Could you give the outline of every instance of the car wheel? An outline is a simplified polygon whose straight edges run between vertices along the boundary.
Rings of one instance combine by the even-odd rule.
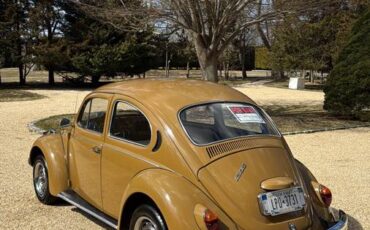
[[[36,158],[33,165],[33,182],[36,195],[39,201],[45,204],[49,205],[54,203],[58,199],[57,198],[51,195],[49,191],[49,188],[48,173],[45,161],[43,157],[43,156],[40,155],[36,157]]]
[[[155,208],[149,205],[140,205],[134,212],[131,219],[130,224],[130,230],[167,230],[167,228],[164,220],[162,216],[159,211]]]

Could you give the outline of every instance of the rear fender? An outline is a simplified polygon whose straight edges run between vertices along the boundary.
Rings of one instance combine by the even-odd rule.
[[[34,160],[37,155],[41,154],[44,156],[48,170],[49,184],[49,190],[52,195],[57,196],[59,193],[68,189],[68,172],[66,163],[65,154],[62,138],[61,134],[52,134],[45,136],[43,136],[36,140],[31,150],[29,157],[29,164],[33,165]]]
[[[310,171],[304,164],[297,160],[295,160],[296,162],[297,167],[304,182],[312,202],[313,207],[316,214],[321,219],[326,221],[327,222],[333,222],[334,220],[333,216],[328,207],[326,207],[319,196],[319,194],[315,185],[319,185],[319,183],[312,173]]]
[[[123,223],[127,224],[130,220],[125,218],[123,215],[126,201],[133,195],[137,193],[142,193],[149,197],[156,205],[160,210],[166,222],[168,229],[188,230],[189,229],[200,229],[194,216],[195,207],[200,204],[208,208],[217,214],[221,222],[221,226],[228,227],[224,229],[236,229],[235,224],[199,189],[185,178],[179,175],[169,171],[160,169],[148,169],[140,173],[132,179],[127,188],[122,199],[121,206],[122,208],[119,222],[119,226],[123,227]]]

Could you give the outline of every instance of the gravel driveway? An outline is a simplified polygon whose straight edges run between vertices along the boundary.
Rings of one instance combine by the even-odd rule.
[[[32,121],[54,115],[65,113],[74,113],[77,100],[78,107],[83,97],[89,92],[85,91],[76,91],[60,90],[54,91],[38,90],[34,92],[47,96],[48,98],[34,101],[12,102],[4,102],[0,103],[0,191],[0,229],[97,229],[106,228],[106,226],[85,215],[75,208],[65,204],[54,207],[46,206],[40,204],[34,194],[32,183],[32,168],[27,164],[28,153],[33,142],[38,136],[28,132],[26,125]],[[370,229],[369,211],[370,191],[370,128],[362,128],[349,130],[290,136],[287,139],[296,157],[308,166],[321,182],[331,188],[334,195],[333,208],[341,208],[351,216],[351,223],[352,229]],[[313,103],[322,103],[323,97],[322,93],[304,91],[300,92],[282,89],[266,88],[262,86],[244,88],[240,90],[247,93],[255,100],[261,103],[301,103],[309,101]]]

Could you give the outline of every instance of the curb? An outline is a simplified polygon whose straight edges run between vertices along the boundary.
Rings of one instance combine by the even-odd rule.
[[[343,127],[335,128],[327,128],[311,130],[298,131],[292,132],[286,132],[282,133],[282,135],[287,136],[292,135],[303,134],[307,134],[319,132],[334,131],[338,130],[342,130],[358,128],[370,127],[370,125],[358,125],[356,126]]]

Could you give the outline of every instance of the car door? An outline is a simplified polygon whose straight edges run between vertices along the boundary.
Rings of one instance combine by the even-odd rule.
[[[103,208],[105,212],[113,217],[118,218],[121,206],[121,200],[128,183],[138,173],[143,170],[149,168],[156,167],[155,163],[150,160],[149,156],[153,154],[153,148],[157,139],[156,134],[157,126],[149,112],[139,103],[129,98],[119,95],[114,98],[111,107],[110,126],[109,126],[102,155],[102,192]]]
[[[106,124],[107,111],[108,109],[110,96],[105,94],[95,94],[86,99],[82,106],[76,122],[74,132],[72,132],[70,142],[70,154],[72,154],[72,159],[70,163],[72,188],[83,198],[93,205],[98,208],[102,208],[101,191],[101,155],[103,147]]]

